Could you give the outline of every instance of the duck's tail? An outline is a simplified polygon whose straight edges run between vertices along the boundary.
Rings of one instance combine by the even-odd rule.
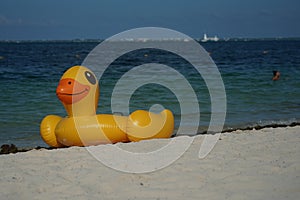
[[[171,137],[172,134],[174,129],[174,118],[172,112],[166,109],[159,113],[158,114],[142,110],[138,110],[134,112],[128,117],[127,128],[128,139],[131,141],[138,141],[147,139],[158,138],[167,138]]]

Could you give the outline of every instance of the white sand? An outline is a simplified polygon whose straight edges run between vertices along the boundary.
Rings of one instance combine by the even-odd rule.
[[[198,152],[203,136],[197,136],[192,145],[182,157],[168,167],[151,173],[141,174],[130,174],[117,171],[107,167],[92,157],[84,148],[74,147],[65,149],[49,150],[34,150],[27,152],[0,156],[0,167],[1,171],[0,184],[0,199],[7,199],[142,199],[300,199],[300,126],[284,128],[269,128],[256,131],[238,131],[231,133],[222,134],[221,139],[210,154],[203,160],[198,159]],[[152,149],[169,140],[152,140],[140,143],[118,144],[125,149],[138,149],[142,151]]]

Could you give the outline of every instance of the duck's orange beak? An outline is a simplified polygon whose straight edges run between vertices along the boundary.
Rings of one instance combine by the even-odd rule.
[[[88,94],[90,90],[90,86],[86,85],[84,85],[73,79],[69,78],[64,78],[66,79],[61,79],[56,90],[56,95],[58,96],[59,100],[66,104],[72,104],[77,102],[84,98]]]

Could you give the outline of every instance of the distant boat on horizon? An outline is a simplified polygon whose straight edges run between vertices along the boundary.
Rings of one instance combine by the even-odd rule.
[[[217,36],[211,37],[207,37],[207,34],[205,33],[202,40],[200,41],[205,42],[212,41],[216,42],[220,40]]]

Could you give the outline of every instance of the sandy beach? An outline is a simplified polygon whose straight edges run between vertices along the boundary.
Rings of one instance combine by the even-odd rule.
[[[1,199],[104,199],[300,199],[300,126],[282,128],[267,128],[259,130],[237,131],[222,134],[219,141],[207,157],[203,159],[198,158],[199,147],[204,137],[203,135],[195,136],[194,142],[180,158],[168,167],[151,173],[137,174],[119,172],[104,165],[93,157],[85,148],[75,147],[51,150],[42,149],[38,150],[32,150],[27,152],[0,156],[1,173],[0,182],[0,193]],[[163,144],[169,140],[150,140],[144,142],[120,144],[116,144],[125,149],[133,149],[142,151],[156,147]]]

